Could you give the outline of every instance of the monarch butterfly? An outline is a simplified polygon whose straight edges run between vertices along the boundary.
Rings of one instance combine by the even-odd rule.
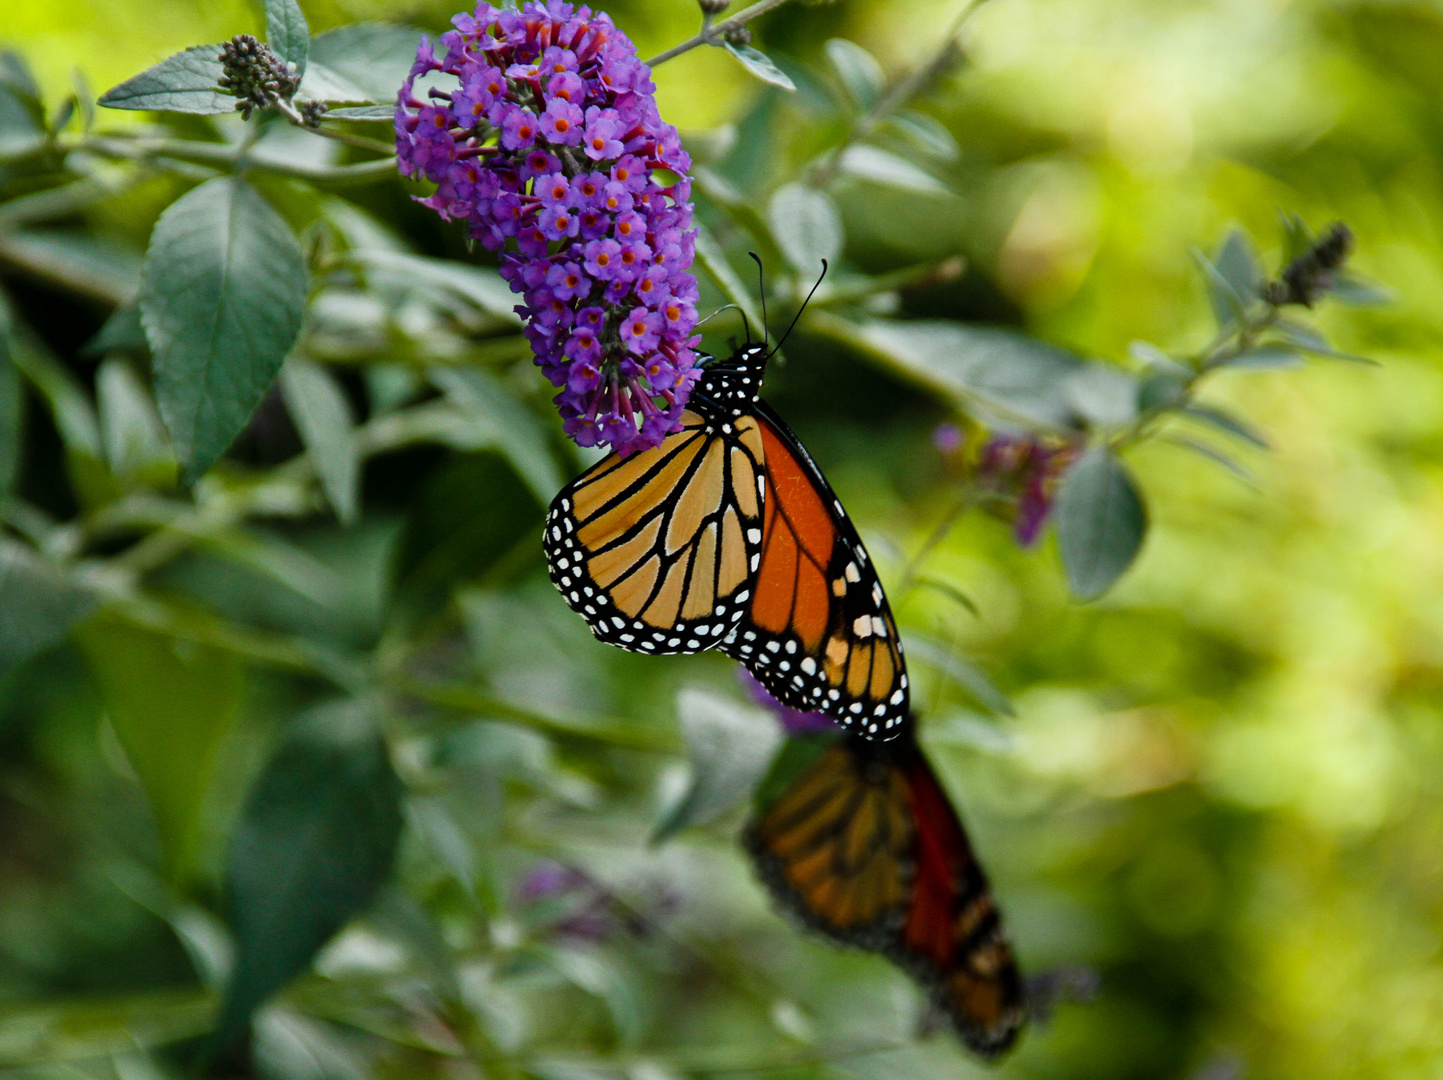
[[[758,791],[758,809],[742,836],[760,877],[780,903],[810,927],[841,942],[884,954],[919,982],[968,1046],[985,1057],[999,1056],[1014,1042],[1026,1015],[1026,994],[994,901],[956,813],[911,733],[890,742],[867,741],[848,734],[796,735],[786,742]]]
[[[774,696],[791,707],[823,713],[866,738],[891,739],[901,732],[909,715],[908,681],[896,626],[876,572],[840,501],[794,433],[758,396],[769,352],[762,344],[750,344],[706,365],[681,418],[682,428],[655,448],[624,458],[612,453],[562,490],[551,504],[543,538],[551,579],[573,610],[584,616],[597,639],[634,651],[657,654],[692,653],[714,648],[741,661]]]

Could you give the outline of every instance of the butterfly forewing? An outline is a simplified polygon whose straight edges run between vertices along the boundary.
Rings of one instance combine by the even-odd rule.
[[[544,540],[551,579],[571,607],[584,617],[598,639],[629,649],[660,654],[696,652],[715,646],[743,617],[752,593],[750,583],[760,560],[765,485],[761,478],[763,451],[758,423],[749,416],[713,420],[689,410],[682,415],[682,430],[664,440],[660,446],[624,459],[611,454],[561,491],[551,505]]]
[[[915,978],[971,1048],[991,1057],[1012,1044],[1025,1017],[1022,983],[990,891],[957,816],[926,761],[909,737],[885,745],[845,736],[822,754],[749,823],[744,838],[760,876],[780,903],[809,926],[837,940],[886,955]]]
[[[743,662],[769,692],[791,708],[822,712],[865,737],[889,740],[903,730],[909,709],[908,681],[896,626],[875,570],[851,522],[817,466],[780,419],[759,401],[756,406],[767,480],[761,560],[748,617],[720,647]]]

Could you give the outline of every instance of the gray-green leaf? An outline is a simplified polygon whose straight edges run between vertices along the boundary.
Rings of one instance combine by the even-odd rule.
[[[1010,700],[996,686],[984,670],[962,656],[953,648],[949,648],[930,638],[913,633],[907,636],[907,651],[910,656],[934,667],[942,674],[962,687],[976,701],[994,714],[1008,716],[1015,715],[1015,710]]]
[[[783,186],[774,193],[769,205],[768,217],[777,244],[796,270],[805,277],[820,273],[822,260],[834,261],[842,249],[844,236],[841,216],[831,198],[824,192],[804,184],[791,183]]]
[[[349,401],[332,375],[321,365],[292,358],[282,369],[281,386],[287,407],[319,476],[328,500],[343,524],[353,524],[357,515],[359,496],[360,462],[354,438],[354,419]]]
[[[0,621],[0,677],[42,650],[58,642],[72,626],[92,610],[95,602],[91,594],[75,585],[19,543],[0,540],[0,612],[4,613]]]
[[[392,122],[395,115],[395,108],[390,105],[365,105],[360,106],[331,109],[324,114],[324,119],[371,122]]]
[[[1236,296],[1245,302],[1250,301],[1257,296],[1263,273],[1247,235],[1239,229],[1233,229],[1228,235],[1218,253],[1215,264],[1217,270]]]
[[[888,118],[887,125],[918,149],[944,162],[955,162],[960,156],[960,149],[950,130],[930,115],[912,110],[902,110]]]
[[[216,1033],[216,1044],[226,1045],[242,1030],[253,1010],[305,969],[330,936],[372,903],[391,869],[402,824],[402,784],[393,769],[370,706],[357,701],[336,701],[316,707],[297,721],[252,787],[231,841],[226,870],[229,915],[237,954]]]
[[[562,484],[562,478],[536,418],[504,383],[480,368],[437,367],[431,379],[466,415],[468,428],[474,439],[472,447],[494,446],[502,451],[542,504],[547,504]]]
[[[1219,407],[1195,403],[1185,406],[1182,412],[1187,416],[1234,436],[1262,449],[1269,449],[1267,439],[1249,425],[1229,412]]]
[[[1095,446],[1086,451],[1066,472],[1056,504],[1056,524],[1062,556],[1071,591],[1079,600],[1092,600],[1104,594],[1130,566],[1140,549],[1147,527],[1146,508],[1132,479],[1120,461],[1105,447]]]
[[[310,33],[306,19],[296,0],[265,0],[266,43],[281,59],[291,65],[298,74],[305,75],[310,43]]]
[[[223,71],[220,59],[222,45],[197,45],[176,54],[105,92],[98,101],[99,105],[119,109],[170,111],[198,114],[217,115],[234,111],[236,99],[219,91],[217,85]]]
[[[310,42],[310,62],[322,66],[365,94],[362,101],[393,102],[413,63],[422,34],[420,30],[406,26],[376,23],[357,23],[339,27],[316,36]]]
[[[162,214],[153,231],[143,273],[141,303],[142,319],[154,358],[156,394],[188,482],[202,475],[242,430],[275,377],[300,328],[307,292],[307,274],[300,246],[289,226],[248,183],[235,177],[211,180],[180,198]]]
[[[18,471],[21,447],[21,426],[23,418],[23,398],[19,376],[11,358],[6,326],[0,325],[0,504],[5,501]]]
[[[700,688],[686,688],[680,692],[677,705],[692,771],[689,786],[652,835],[652,843],[660,843],[690,825],[710,823],[746,800],[769,765],[782,733],[771,716]]]
[[[856,144],[847,148],[842,155],[840,165],[842,172],[858,178],[908,191],[932,195],[954,195],[949,187],[910,161],[876,147],[864,144]]]
[[[795,91],[796,87],[792,80],[776,66],[772,60],[759,50],[747,45],[735,45],[727,41],[723,47],[739,60],[752,75],[765,82],[789,91]]]
[[[826,42],[824,47],[827,57],[853,104],[860,110],[870,110],[879,99],[885,80],[880,64],[866,49],[849,40],[841,38],[832,38]]]

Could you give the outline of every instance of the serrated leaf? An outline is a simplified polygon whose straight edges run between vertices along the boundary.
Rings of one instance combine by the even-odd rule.
[[[849,40],[841,38],[832,38],[825,43],[824,48],[827,57],[854,106],[860,111],[870,110],[879,99],[885,83],[885,79],[881,66],[871,54],[861,46]]]
[[[334,377],[321,365],[293,358],[281,370],[281,387],[287,407],[321,481],[322,487],[339,520],[348,525],[356,521],[359,499],[360,461],[354,437],[354,419],[349,401]]]
[[[1255,298],[1263,276],[1262,270],[1249,239],[1245,233],[1238,229],[1232,229],[1220,249],[1214,264],[1218,272],[1228,284],[1236,296],[1245,303]]]
[[[740,61],[752,75],[767,83],[789,91],[795,91],[796,87],[792,80],[776,66],[774,62],[762,52],[748,45],[736,45],[725,41],[724,48]]]
[[[0,620],[0,678],[34,655],[60,641],[70,629],[95,607],[94,596],[73,583],[22,545],[0,539],[0,612],[5,613]]]
[[[796,270],[804,276],[820,274],[823,260],[834,262],[842,249],[844,237],[841,216],[831,198],[824,192],[804,184],[790,183],[779,188],[772,197],[768,212],[769,222],[778,245]]]
[[[927,663],[963,688],[976,701],[993,714],[1007,716],[1015,716],[1015,707],[982,669],[957,653],[955,649],[948,648],[928,637],[912,633],[907,638],[908,655]]]
[[[393,102],[413,63],[423,33],[418,29],[401,25],[362,22],[345,25],[315,36],[310,43],[310,63],[319,64],[365,94],[364,101]]]
[[[167,208],[154,228],[144,268],[141,301],[142,319],[154,358],[156,398],[189,483],[205,473],[242,430],[278,372],[299,331],[307,294],[307,273],[301,249],[289,226],[246,181],[223,177],[197,187]]]
[[[699,688],[684,688],[679,695],[677,708],[688,750],[691,775],[687,790],[654,831],[651,842],[658,845],[688,826],[710,823],[746,800],[766,771],[782,735],[775,720],[762,710],[746,707],[733,700]]]
[[[1265,437],[1241,420],[1225,410],[1215,406],[1194,403],[1186,406],[1181,410],[1183,414],[1243,440],[1261,449],[1268,449],[1269,445]]]
[[[901,110],[887,120],[888,126],[918,149],[943,162],[952,163],[960,158],[960,149],[950,130],[932,116],[912,110]]]
[[[296,721],[252,787],[231,841],[225,870],[229,915],[237,953],[215,1034],[215,1047],[228,1046],[242,1032],[253,1011],[304,969],[335,932],[372,903],[390,873],[402,824],[402,785],[392,766],[370,705],[359,701],[334,701],[315,707]]]
[[[174,55],[105,92],[97,102],[102,106],[119,109],[169,111],[208,115],[217,115],[235,111],[236,98],[220,92],[217,83],[223,72],[220,58],[222,45],[216,44],[194,46]]]
[[[221,742],[239,710],[243,689],[243,667],[233,652],[179,640],[101,614],[76,630],[76,637],[100,691],[111,724],[144,789],[155,823],[170,880],[181,881],[192,871],[203,807]]]
[[[305,75],[310,45],[310,33],[306,18],[296,0],[265,0],[266,44],[298,74]]]
[[[858,178],[908,191],[932,195],[954,195],[952,189],[913,163],[882,149],[864,144],[854,144],[843,151],[839,164],[842,172]]]
[[[1136,558],[1148,527],[1145,506],[1133,480],[1120,461],[1106,447],[1094,446],[1081,455],[1066,472],[1057,498],[1055,520],[1063,562],[1073,596],[1083,601],[1095,599],[1109,590]]]

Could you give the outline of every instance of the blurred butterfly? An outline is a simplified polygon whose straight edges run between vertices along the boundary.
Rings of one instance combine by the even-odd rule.
[[[770,692],[791,707],[822,712],[866,738],[891,739],[904,728],[909,708],[908,682],[896,626],[871,561],[844,509],[814,461],[780,417],[757,397],[770,351],[763,344],[749,344],[706,365],[681,417],[682,429],[654,448],[623,459],[612,453],[559,492],[549,509],[544,541],[552,582],[600,640],[629,650],[655,654],[694,653],[714,648],[743,662]]]
[[[796,735],[785,743],[757,794],[757,809],[742,838],[760,877],[780,904],[812,928],[838,941],[885,955],[915,979],[969,1047],[986,1058],[1000,1055],[1013,1043],[1026,1016],[1026,994],[994,900],[957,815],[910,732],[886,744],[843,734]]]

